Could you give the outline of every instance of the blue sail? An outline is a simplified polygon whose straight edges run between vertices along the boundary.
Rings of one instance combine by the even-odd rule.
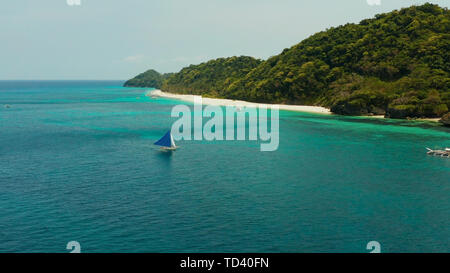
[[[165,147],[172,147],[171,135],[171,131],[168,131],[163,137],[153,144]]]

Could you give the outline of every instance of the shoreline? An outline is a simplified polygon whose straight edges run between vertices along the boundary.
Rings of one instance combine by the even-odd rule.
[[[412,121],[416,121],[425,122],[423,121],[430,122],[435,122],[439,123],[439,122],[441,118],[412,118],[408,119],[395,119],[398,120]],[[380,119],[389,119],[391,118],[387,118],[383,115],[364,115],[362,116],[356,116],[359,117],[369,118]]]
[[[283,110],[300,112],[304,112],[329,115],[334,114],[328,108],[317,106],[294,105],[272,104],[260,103],[256,103],[238,100],[211,98],[202,97],[202,103],[206,105],[223,106],[253,107],[265,106],[269,108],[272,106],[278,106],[279,110]],[[193,103],[196,95],[176,94],[166,92],[159,90],[152,90],[148,92],[147,91],[146,96],[153,97],[159,97],[175,99]]]
[[[206,105],[223,106],[251,107],[264,106],[270,108],[270,106],[278,106],[280,110],[285,110],[290,111],[311,113],[329,115],[334,115],[330,109],[324,107],[318,106],[294,105],[275,104],[257,103],[238,100],[211,98],[202,97],[202,103]],[[194,103],[194,98],[199,95],[178,94],[170,93],[157,89],[146,92],[146,96],[151,97],[158,97],[174,99],[180,100],[188,102]],[[417,118],[415,119],[404,119],[411,121],[424,121],[436,123],[439,123],[440,118]],[[371,116],[359,116],[359,117],[379,119],[389,119],[381,115],[375,115]]]

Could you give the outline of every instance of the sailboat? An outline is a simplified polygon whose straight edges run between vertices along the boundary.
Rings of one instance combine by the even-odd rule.
[[[175,143],[172,135],[170,129],[163,137],[153,144],[156,145],[161,146],[161,148],[162,150],[173,151],[177,149],[178,148]]]

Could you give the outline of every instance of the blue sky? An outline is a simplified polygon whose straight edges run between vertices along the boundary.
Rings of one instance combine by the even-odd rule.
[[[149,68],[153,68],[161,72],[176,72],[186,65],[199,63],[214,58],[237,55],[248,55],[263,59],[276,54],[315,33],[327,28],[372,17],[376,14],[416,4],[420,4],[427,1],[407,0],[81,0],[81,5],[68,5],[67,0],[15,0],[13,1],[2,1],[0,9],[0,79],[21,79],[25,80],[38,79],[127,79]],[[429,1],[449,8],[450,0]]]

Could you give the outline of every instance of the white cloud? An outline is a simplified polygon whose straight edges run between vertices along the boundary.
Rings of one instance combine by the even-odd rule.
[[[132,56],[129,56],[124,58],[123,60],[124,62],[133,63],[141,63],[143,60],[144,59],[144,55],[136,55]]]
[[[377,6],[381,5],[381,0],[367,0],[367,4],[371,6],[373,6],[377,5]]]

